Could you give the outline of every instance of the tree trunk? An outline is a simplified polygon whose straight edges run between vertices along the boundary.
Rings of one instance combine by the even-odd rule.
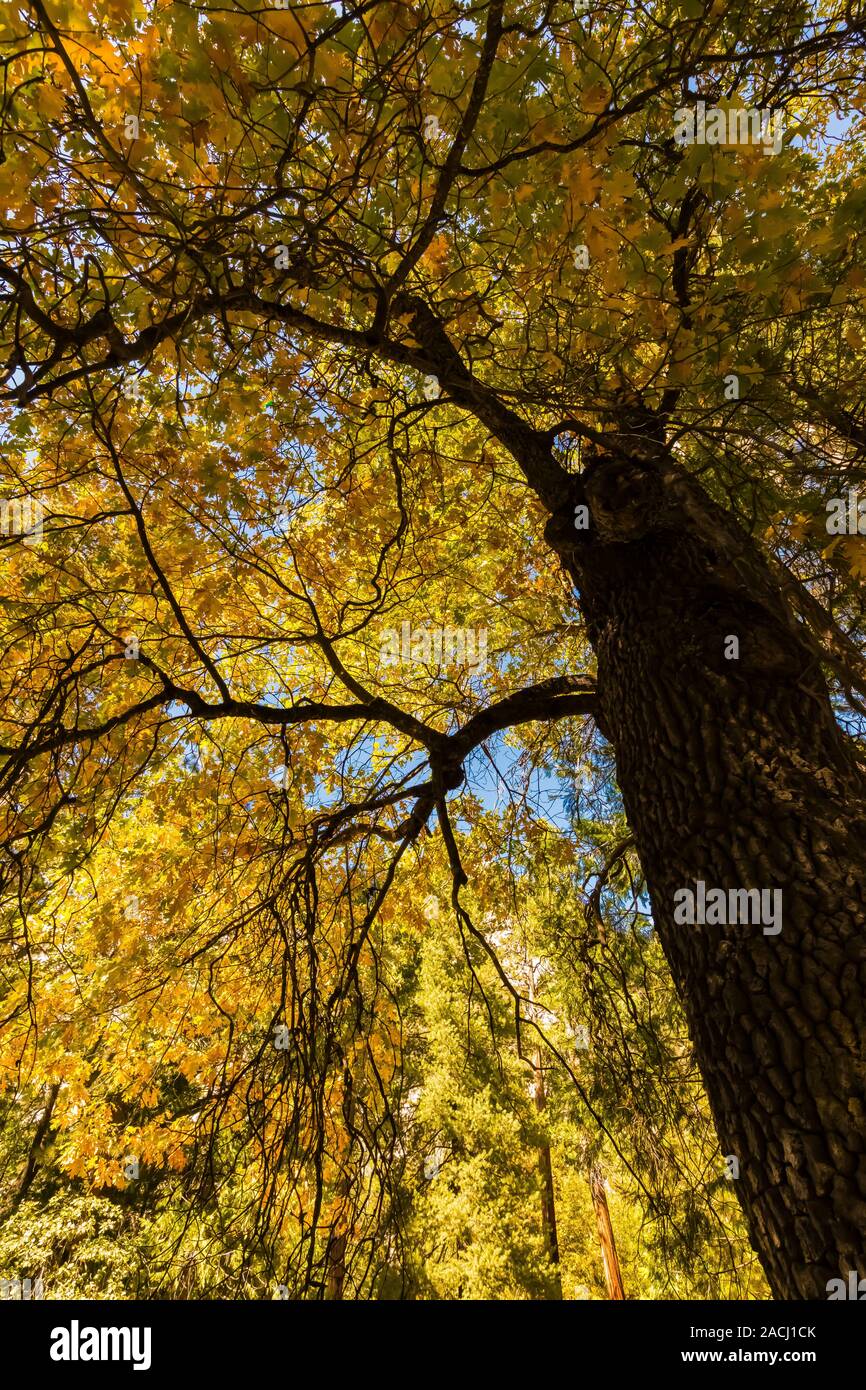
[[[325,1290],[325,1299],[330,1300],[343,1300],[345,1280],[345,1266],[346,1236],[345,1231],[333,1233],[328,1245]]]
[[[543,1144],[540,1153],[540,1164],[542,1183],[542,1226],[546,1249],[554,1271],[558,1298],[562,1297],[555,1201],[551,1148],[549,1144]],[[536,1109],[542,1113],[546,1107],[546,1101],[541,1052],[540,1048],[535,1050],[534,1065],[534,1098]]]
[[[355,1181],[353,1169],[353,1156],[356,1100],[354,1080],[350,1067],[345,1065],[343,1075],[343,1113],[347,1143],[342,1171],[336,1183],[336,1193],[340,1203],[336,1218],[331,1226],[326,1251],[324,1296],[326,1300],[341,1301],[344,1297],[349,1222],[351,1218],[351,1196]]]
[[[37,1171],[43,1144],[49,1131],[54,1106],[60,1091],[60,1083],[53,1083],[48,1087],[46,1102],[36,1128],[31,1144],[25,1169],[14,1198],[15,1205],[21,1202],[27,1194]]]
[[[609,1300],[625,1300],[625,1294],[606,1194],[603,1173],[597,1164],[592,1167],[590,1175],[590,1183],[597,1224],[608,1296]]]
[[[775,1298],[827,1298],[827,1281],[852,1269],[866,1275],[866,1073],[863,1026],[866,1015],[866,775],[835,720],[814,646],[790,613],[768,566],[751,540],[641,428],[639,458],[634,435],[622,430],[567,487],[546,532],[578,587],[598,665],[600,728],[613,745],[624,803],[648,884],[656,927],[683,1002],[724,1152],[739,1159],[737,1190]],[[684,924],[674,895],[700,881],[709,889],[782,889],[781,928],[742,921],[743,907],[727,910],[731,925]],[[575,506],[588,507],[589,528],[575,528]]]
[[[551,1150],[549,1144],[543,1144],[540,1153],[540,1167],[542,1183],[542,1229],[546,1248],[555,1276],[557,1299],[562,1297],[561,1277]],[[535,1049],[533,1063],[534,1068],[533,1095],[536,1108],[542,1114],[546,1108],[546,1094],[542,1061],[542,1052],[540,1046]],[[526,981],[528,998],[532,1007],[536,1002],[535,968],[531,961],[526,961]]]

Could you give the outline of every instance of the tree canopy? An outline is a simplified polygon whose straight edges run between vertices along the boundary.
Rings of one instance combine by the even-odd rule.
[[[275,5],[145,0],[33,0],[0,6],[0,313],[3,601],[0,634],[3,1195],[10,1260],[31,1222],[34,1268],[55,1269],[57,1244],[71,1240],[100,1290],[308,1297],[609,1297],[594,1223],[605,1180],[627,1297],[752,1296],[774,1296],[799,1296],[850,1265],[866,1232],[863,1156],[862,931],[832,926],[842,901],[862,928],[862,784],[864,542],[856,491],[866,483],[863,401],[866,171],[863,12],[854,4],[507,0]],[[732,955],[705,927],[664,936],[673,888],[699,879],[787,894],[779,942],[752,927]],[[788,1286],[772,1252],[776,1224],[798,1242]],[[745,1038],[748,1057],[712,1079],[729,1030]],[[808,1235],[795,1207],[818,1195],[815,1231]],[[775,1106],[787,1116],[776,1140],[758,1138]],[[106,1231],[127,1243],[119,1270]]]

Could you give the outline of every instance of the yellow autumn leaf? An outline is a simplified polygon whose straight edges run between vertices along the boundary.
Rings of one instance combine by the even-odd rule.
[[[65,106],[65,98],[63,92],[50,82],[43,82],[38,85],[36,96],[36,103],[40,113],[48,119],[58,119],[63,113]]]
[[[680,249],[690,246],[694,244],[693,238],[682,236],[670,243],[659,252],[660,255],[665,257],[670,256]]]
[[[599,113],[605,110],[610,102],[611,94],[611,88],[607,82],[599,81],[584,89],[581,94],[580,99],[581,109],[591,113]]]

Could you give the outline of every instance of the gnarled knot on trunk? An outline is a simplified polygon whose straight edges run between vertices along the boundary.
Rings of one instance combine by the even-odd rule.
[[[457,790],[465,782],[465,773],[462,762],[459,758],[442,757],[441,761],[435,759],[432,767],[433,779],[444,792]]]
[[[659,526],[666,503],[664,484],[660,471],[649,461],[598,453],[583,472],[573,479],[567,493],[550,517],[545,528],[545,539],[564,560],[574,556],[587,544],[604,543],[627,543],[640,539]]]
[[[664,503],[664,491],[658,471],[642,460],[623,459],[602,455],[593,460],[582,475],[583,489],[597,538],[609,542],[630,542],[641,538],[657,526]]]

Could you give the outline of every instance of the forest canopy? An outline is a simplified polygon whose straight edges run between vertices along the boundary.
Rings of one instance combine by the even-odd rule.
[[[0,5],[0,653],[0,1278],[42,1280],[47,1298],[826,1298],[829,1281],[866,1268],[866,807],[863,577],[866,573],[866,325],[866,30],[860,5],[687,0],[510,0],[272,4],[171,0],[25,0]]]

